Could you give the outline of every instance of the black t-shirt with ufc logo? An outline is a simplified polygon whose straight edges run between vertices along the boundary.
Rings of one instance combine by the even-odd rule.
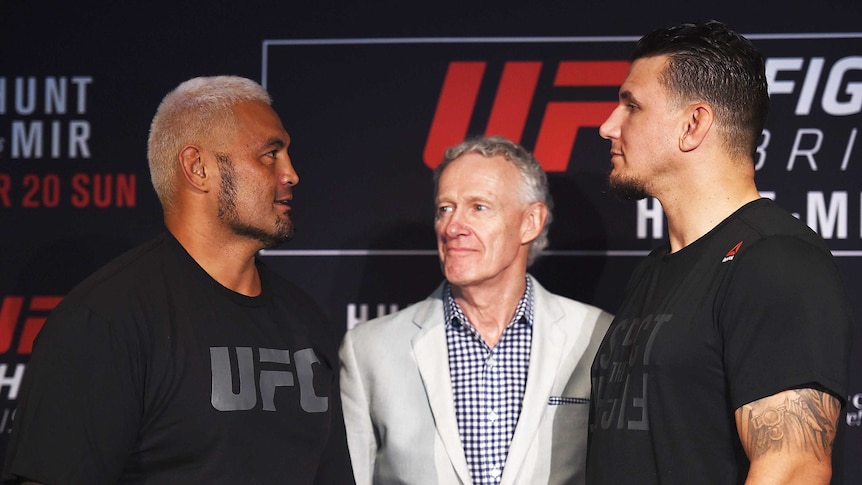
[[[7,451],[4,478],[18,476],[47,483],[247,483],[352,483],[337,384],[337,340],[323,315],[308,296],[258,263],[263,289],[258,297],[247,297],[224,288],[205,273],[171,235],[166,234],[114,260],[75,288],[49,317],[38,338],[22,384],[17,414]]]

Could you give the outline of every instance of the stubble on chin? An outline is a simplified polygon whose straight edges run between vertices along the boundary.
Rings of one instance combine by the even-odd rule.
[[[257,240],[261,243],[264,249],[272,248],[288,241],[293,238],[295,231],[293,223],[290,219],[284,218],[278,218],[275,224],[275,228],[271,231],[247,225],[235,228],[237,233]]]
[[[276,230],[272,238],[266,246],[268,248],[282,244],[292,239],[295,233],[295,228],[292,220],[288,219],[279,219],[276,225]],[[261,241],[265,243],[267,241]]]
[[[651,196],[643,183],[631,178],[625,178],[611,174],[608,180],[610,192],[622,199],[627,200],[640,200]]]
[[[244,222],[240,217],[236,208],[235,202],[232,199],[228,198],[220,201],[218,216],[235,235],[258,241],[263,249],[271,248],[279,245],[289,240],[294,236],[295,230],[292,220],[286,217],[277,217],[274,223],[274,227],[267,229],[254,224]]]

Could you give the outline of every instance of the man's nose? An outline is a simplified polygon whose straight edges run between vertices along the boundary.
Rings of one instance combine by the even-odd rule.
[[[468,227],[461,211],[455,210],[449,214],[448,218],[443,221],[445,225],[443,229],[444,234],[450,237],[455,237],[464,234],[468,231]]]
[[[279,178],[279,183],[293,186],[297,185],[299,181],[299,177],[295,169],[289,156],[286,156],[277,162],[277,174]]]
[[[603,124],[599,127],[599,133],[602,138],[606,139],[619,138],[619,114],[622,107],[619,106],[613,110]]]

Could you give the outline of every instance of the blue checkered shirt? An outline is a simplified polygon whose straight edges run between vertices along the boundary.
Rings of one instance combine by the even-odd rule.
[[[444,311],[450,375],[454,396],[455,411],[462,444],[473,481],[476,485],[497,484],[501,478],[509,447],[520,413],[528,372],[533,324],[533,289],[531,280],[526,278],[527,286],[511,321],[494,347],[490,348],[469,322],[452,296],[448,282],[445,289]]]

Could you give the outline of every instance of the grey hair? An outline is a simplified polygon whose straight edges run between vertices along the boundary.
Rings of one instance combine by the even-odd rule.
[[[175,175],[178,155],[184,146],[190,144],[209,144],[235,125],[236,119],[232,107],[241,102],[256,101],[271,105],[271,97],[264,88],[254,81],[239,76],[215,76],[211,77],[197,77],[182,83],[163,98],[151,123],[148,141],[148,158],[152,184],[164,209],[169,209],[172,204],[175,190]]]
[[[522,183],[518,192],[521,199],[525,204],[540,202],[546,206],[548,211],[546,220],[539,236],[531,242],[528,253],[527,266],[531,266],[549,244],[548,233],[552,218],[553,201],[550,192],[546,173],[535,158],[524,148],[518,144],[501,136],[490,136],[486,137],[473,137],[447,149],[442,162],[434,171],[434,196],[437,197],[440,176],[448,165],[457,158],[468,153],[478,153],[485,157],[492,157],[500,155],[513,164],[519,171]]]

